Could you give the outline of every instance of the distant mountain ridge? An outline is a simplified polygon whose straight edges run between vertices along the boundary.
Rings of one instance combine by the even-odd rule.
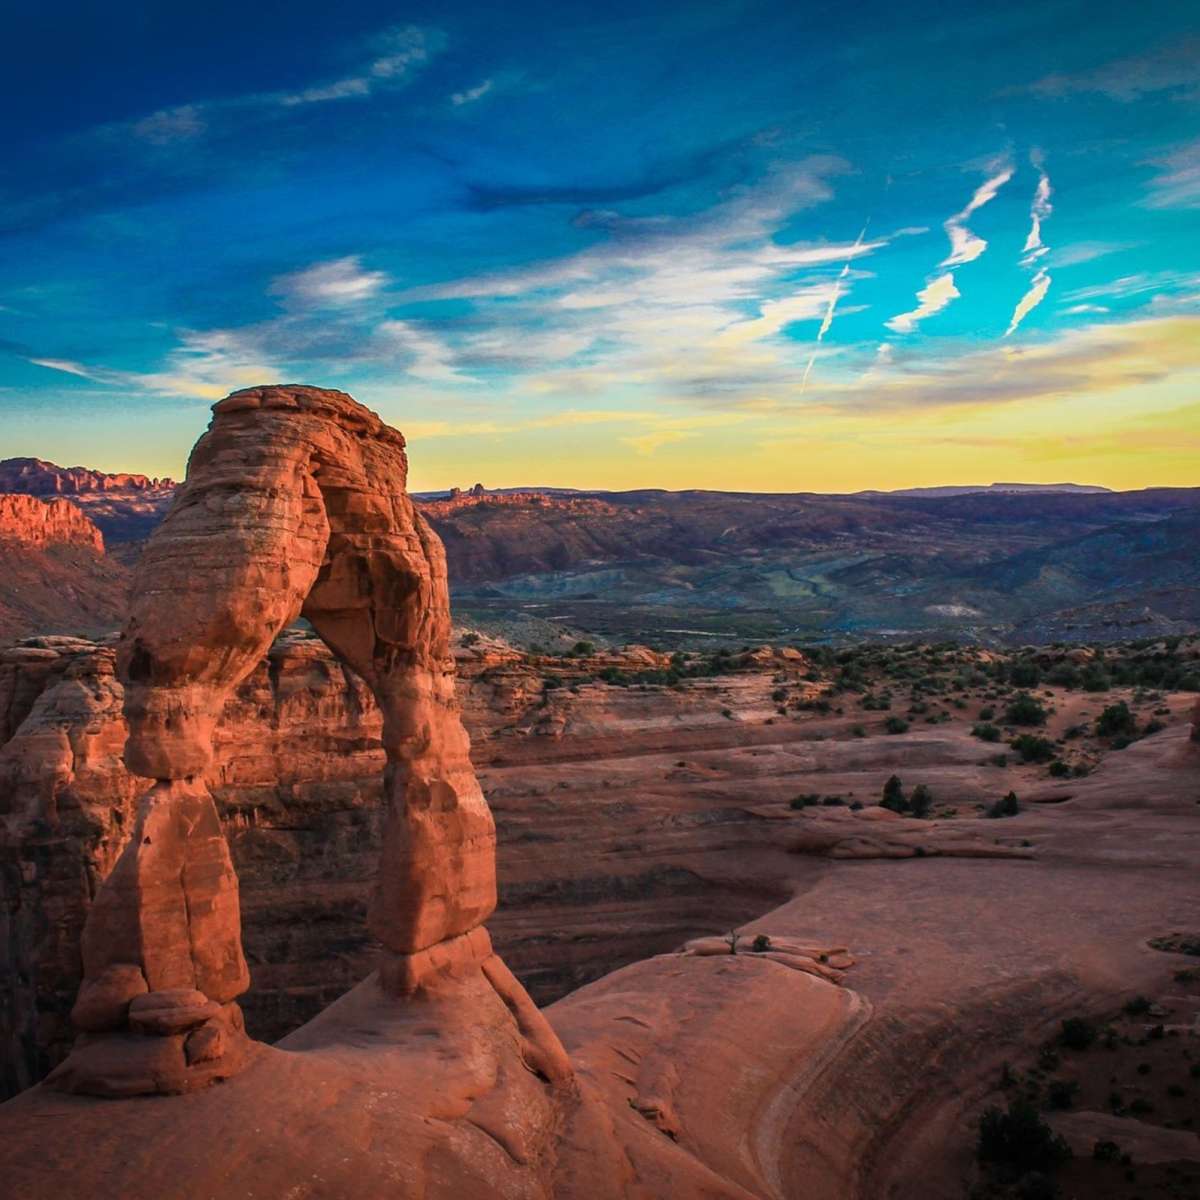
[[[641,490],[623,492],[559,488],[466,488],[414,496],[445,544],[456,610],[466,619],[562,624],[615,639],[669,643],[682,634],[742,641],[951,637],[974,641],[1111,640],[1200,629],[1200,488],[1166,488],[1119,492],[1092,485],[998,483],[848,494]],[[172,481],[60,467],[34,459],[0,462],[0,477],[14,492],[44,486],[48,471],[84,490],[57,493],[89,515],[103,532],[110,562],[132,563],[173,497]]]
[[[1110,494],[1114,490],[1102,486],[1070,483],[1041,484],[1012,482],[995,482],[985,485],[954,485],[919,487],[889,490],[866,490],[851,494],[863,496],[905,496],[938,498],[975,494]]]
[[[108,473],[80,466],[62,467],[48,461],[30,457],[18,457],[0,460],[0,492],[40,495],[77,495],[96,492],[145,492],[175,489],[176,482],[168,478],[156,478],[134,473]]]

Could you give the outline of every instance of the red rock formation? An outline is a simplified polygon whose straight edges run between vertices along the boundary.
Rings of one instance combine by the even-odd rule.
[[[43,499],[22,494],[0,495],[0,638],[40,633],[93,634],[114,628],[121,618],[126,596],[127,574],[123,566],[107,557],[101,531],[83,512],[63,498]]]
[[[92,521],[75,506],[62,499],[42,500],[29,495],[15,494],[0,494],[0,541],[14,542],[26,546],[43,547],[63,544],[90,549],[96,553],[104,553],[104,542],[100,531]]]
[[[175,487],[174,480],[154,478],[139,474],[125,473],[111,474],[79,466],[64,468],[53,463],[35,458],[11,458],[0,461],[0,492],[18,492],[33,495],[74,495],[97,492],[166,490]]]
[[[119,653],[129,731],[124,757],[131,771],[157,781],[141,800],[133,835],[90,910],[83,938],[84,980],[73,1016],[85,1035],[52,1080],[62,1089],[114,1094],[189,1090],[240,1070],[248,1052],[235,999],[249,984],[241,945],[236,876],[204,776],[213,755],[212,735],[228,695],[250,674],[281,629],[304,613],[338,655],[366,680],[382,710],[389,809],[369,926],[384,948],[379,980],[392,994],[410,994],[434,978],[482,969],[529,1039],[566,1075],[565,1059],[514,979],[494,961],[483,922],[495,906],[494,825],[469,761],[468,740],[455,706],[445,559],[440,543],[407,498],[404,439],[345,394],[303,387],[267,387],[239,391],[215,406],[212,426],[193,451],[187,480],[138,565],[132,614]],[[128,1023],[163,1039],[132,1038],[115,1032]],[[146,1005],[170,1015],[157,1022],[134,1021]]]

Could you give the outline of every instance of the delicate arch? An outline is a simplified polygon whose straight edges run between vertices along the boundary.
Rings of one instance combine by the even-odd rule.
[[[257,665],[278,633],[302,614],[337,655],[367,681],[382,709],[388,811],[378,880],[368,926],[386,949],[379,977],[392,992],[411,992],[432,974],[487,961],[489,978],[498,970],[482,923],[495,907],[495,827],[469,760],[469,743],[454,700],[446,563],[442,544],[406,495],[407,463],[402,436],[344,393],[297,386],[251,388],[217,403],[211,426],[195,447],[172,509],[147,546],[136,573],[131,616],[118,654],[129,732],[125,755],[129,769],[156,781],[143,798],[134,835],[96,897],[83,936],[84,980],[73,1016],[86,1033],[153,1025],[138,1014],[160,1010],[157,1033],[197,1031],[201,1009],[226,1043],[226,1053],[193,1060],[187,1037],[188,1080],[207,1081],[196,1065],[213,1062],[209,1075],[231,1070],[241,1022],[234,1001],[250,984],[241,944],[236,876],[204,776],[212,755],[212,733],[227,696]]]

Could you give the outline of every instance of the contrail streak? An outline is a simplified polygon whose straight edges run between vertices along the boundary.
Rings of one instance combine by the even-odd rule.
[[[852,262],[863,242],[870,223],[870,217],[868,217],[837,278],[824,317],[817,333],[816,344],[807,364],[799,391],[801,396],[804,392],[821,343],[832,324],[835,310],[841,294],[842,286],[849,273]]]

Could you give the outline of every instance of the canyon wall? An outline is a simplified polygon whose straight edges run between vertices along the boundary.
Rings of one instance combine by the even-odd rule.
[[[720,713],[729,703],[748,704],[760,722],[771,713],[771,670],[691,684],[686,690],[614,688],[597,683],[545,687],[562,669],[484,640],[457,651],[460,700],[500,839],[500,908],[489,923],[497,946],[541,1004],[618,966],[675,946],[692,934],[725,928],[767,907],[781,894],[766,860],[783,858],[774,825],[748,809],[741,788],[723,784],[722,749],[777,730],[732,723]],[[240,881],[244,945],[253,983],[242,1001],[251,1034],[272,1041],[316,1014],[369,972],[377,948],[365,926],[366,908],[377,873],[383,816],[381,716],[369,689],[313,635],[297,629],[281,638],[227,702],[214,734],[214,761],[208,777]],[[71,1041],[69,1013],[80,980],[79,936],[91,899],[126,842],[141,781],[122,762],[126,733],[113,643],[38,637],[0,652],[0,851],[4,905],[0,917],[0,1004],[5,1093],[26,1087],[62,1058]],[[637,650],[573,664],[576,679],[606,666],[653,667],[656,656]],[[773,664],[796,674],[800,661]]]
[[[30,495],[18,494],[0,494],[0,541],[12,542],[40,548],[62,544],[85,548],[99,554],[104,552],[104,542],[100,530],[80,509],[66,500],[58,499],[43,500]]]
[[[102,531],[78,506],[61,497],[43,498],[25,494],[0,494],[0,639],[25,635],[34,630],[59,633],[92,634],[115,627],[122,618],[127,596],[127,568],[107,555]]]

